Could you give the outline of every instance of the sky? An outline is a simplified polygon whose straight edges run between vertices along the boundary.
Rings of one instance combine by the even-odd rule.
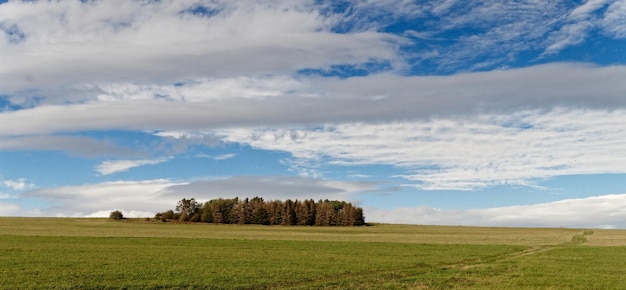
[[[439,225],[541,227],[626,228],[626,0],[501,0],[467,1],[456,0],[252,1],[191,0],[23,1],[0,1],[0,216],[107,217],[112,210],[122,210],[126,217],[146,217],[171,208],[182,198],[208,199],[259,196],[265,199],[343,199],[363,208],[367,222]]]

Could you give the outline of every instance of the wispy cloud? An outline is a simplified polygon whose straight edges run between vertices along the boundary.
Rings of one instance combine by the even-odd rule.
[[[595,15],[595,12],[610,2],[613,2],[610,0],[589,0],[582,5],[575,8],[565,17],[565,24],[548,36],[547,42],[548,46],[543,54],[550,54],[555,53],[567,47],[581,43],[588,37],[590,30],[596,28],[600,23],[599,17]]]
[[[224,160],[233,158],[237,156],[237,154],[232,153],[230,154],[225,154],[214,156],[213,159],[218,160]]]
[[[103,175],[108,175],[120,172],[126,171],[132,168],[149,165],[154,165],[166,162],[171,160],[171,156],[170,158],[147,159],[139,160],[125,160],[103,161],[100,165],[96,166],[95,170],[99,173]]]
[[[348,123],[310,129],[232,129],[220,131],[226,141],[242,143],[261,149],[288,152],[298,159],[320,162],[343,165],[384,164],[404,168],[408,173],[402,177],[415,182],[413,186],[428,190],[450,189],[468,190],[503,184],[535,186],[534,181],[561,175],[614,173],[623,173],[626,154],[620,153],[626,144],[626,123],[623,118],[625,110],[602,111],[567,109],[557,109],[549,111],[524,111],[510,115],[484,115],[466,118],[439,118],[426,121],[413,121],[378,124]]]
[[[605,13],[604,17],[601,22],[604,31],[608,34],[619,39],[623,39],[626,38],[626,23],[623,21],[626,17],[626,2],[622,1],[615,1],[610,4]]]
[[[201,154],[197,154],[196,157],[201,158],[207,158],[215,160],[225,160],[233,158],[237,156],[237,154],[231,153],[228,154],[216,155]]]

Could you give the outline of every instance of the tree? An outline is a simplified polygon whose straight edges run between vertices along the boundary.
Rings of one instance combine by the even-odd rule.
[[[189,221],[197,213],[201,213],[199,212],[203,209],[202,208],[199,203],[198,204],[194,198],[188,199],[183,198],[183,199],[179,201],[176,207],[176,212],[180,214],[179,220],[182,221]],[[200,214],[196,219],[200,220]]]
[[[281,223],[282,206],[282,202],[277,200],[272,200],[274,201],[269,202],[266,204],[270,222],[271,225],[280,225]]]
[[[324,202],[320,200],[317,205],[316,210],[316,220],[315,225],[318,226],[327,226],[331,225],[331,221],[330,206],[328,202]]]
[[[305,203],[306,209],[308,213],[307,219],[305,224],[311,226],[315,225],[316,217],[316,208],[315,201],[312,199],[308,199],[310,200],[305,200]]]
[[[365,218],[363,214],[363,209],[359,207],[355,209],[354,216],[355,222],[353,225],[357,226],[361,226],[366,225],[365,220]]]
[[[155,215],[155,219],[161,220],[161,221],[165,222],[172,219],[176,219],[177,215],[170,209],[170,210],[164,212],[160,212]]]
[[[122,212],[118,210],[117,210],[110,212],[109,218],[112,220],[120,220],[124,218]]]
[[[270,223],[269,215],[267,210],[265,208],[261,207],[261,208],[256,209],[254,213],[253,222],[254,224],[269,225]]]
[[[202,216],[201,221],[207,223],[212,223],[214,222],[213,217],[213,210],[211,202],[205,202],[202,209]]]

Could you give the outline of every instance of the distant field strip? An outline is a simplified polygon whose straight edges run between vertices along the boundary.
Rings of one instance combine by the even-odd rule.
[[[492,244],[523,245],[527,246],[559,244],[569,242],[574,235],[580,235],[583,230],[575,229],[512,228],[443,226],[389,225],[383,224],[364,227],[331,227],[231,225],[162,223],[154,220],[146,222],[139,220],[130,220],[118,222],[105,219],[41,218],[0,218],[0,235],[54,236],[129,237],[157,237],[227,239],[260,239],[370,242],[424,243],[431,244]],[[591,237],[595,239],[602,235],[602,231],[596,230],[596,234]],[[609,242],[618,246],[618,237]],[[621,237],[626,236],[626,231],[616,231],[621,233]],[[626,240],[621,245],[626,245]]]
[[[619,237],[626,238],[624,231],[595,230],[591,232],[580,229],[531,229],[377,225],[369,227],[312,227],[173,224],[140,220],[115,222],[103,219],[60,219],[0,218],[0,289],[90,288],[168,289],[472,289],[618,289],[626,285],[626,248],[618,243]]]

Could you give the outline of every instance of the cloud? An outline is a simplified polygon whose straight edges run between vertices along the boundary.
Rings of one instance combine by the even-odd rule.
[[[225,154],[214,156],[213,159],[218,160],[224,160],[233,158],[237,156],[237,154],[232,154],[233,153],[229,154]]]
[[[324,163],[337,164],[386,164],[404,168],[408,172],[402,175],[412,185],[424,189],[473,189],[500,184],[533,185],[535,181],[560,175],[579,174],[620,173],[624,171],[615,164],[624,160],[619,146],[624,137],[622,117],[625,113],[626,66],[599,67],[587,64],[560,63],[519,69],[440,76],[402,76],[381,74],[343,79],[318,77],[305,80],[295,77],[269,77],[272,81],[262,87],[263,92],[275,92],[271,94],[249,94],[239,97],[201,99],[184,97],[185,84],[160,87],[155,90],[162,92],[170,90],[181,95],[168,101],[160,100],[136,99],[118,92],[118,100],[68,105],[48,105],[0,114],[0,134],[9,140],[13,136],[111,129],[148,131],[164,138],[191,144],[216,144],[222,141],[249,144],[257,148],[290,152],[296,159],[293,163],[298,171],[315,173],[302,166],[304,160],[316,160],[321,156],[333,158]],[[95,169],[102,174],[110,174],[138,166],[161,163],[168,160],[129,159],[103,162]],[[253,88],[262,81],[235,79],[230,84]],[[290,84],[287,90],[280,94],[284,83]],[[189,83],[191,87],[203,87],[198,83]],[[156,88],[140,87],[149,92]],[[429,139],[427,133],[436,136]]]
[[[400,176],[410,181],[407,185],[426,190],[470,190],[504,184],[530,186],[535,186],[537,181],[560,175],[624,173],[623,165],[626,160],[626,154],[622,154],[626,138],[626,122],[623,117],[626,111],[622,110],[606,111],[602,110],[555,109],[548,111],[537,110],[520,112],[507,115],[480,115],[472,117],[436,118],[425,121],[410,121],[374,124],[366,123],[345,123],[318,128],[268,129],[227,129],[218,131],[225,141],[246,144],[259,149],[289,152],[296,160],[339,165],[385,164],[404,169],[407,173]]]
[[[188,0],[145,2],[115,0],[102,2],[26,1],[14,1],[0,5],[0,16],[4,27],[12,27],[22,35],[19,41],[7,41],[5,37],[0,38],[0,54],[3,65],[0,69],[0,91],[17,93],[32,89],[62,89],[56,97],[64,97],[62,93],[82,87],[132,80],[137,83],[173,83],[202,76],[227,76],[292,71],[307,68],[325,68],[335,64],[357,64],[379,59],[395,62],[397,43],[402,41],[402,37],[371,31],[340,34],[331,31],[337,18],[333,15],[320,14],[319,8],[307,2],[279,1],[196,1]],[[199,5],[214,13],[210,15],[189,12]],[[54,94],[45,97],[54,99]]]
[[[259,196],[268,199],[307,199],[312,198],[316,200],[325,199],[356,200],[358,193],[370,192],[378,190],[379,183],[375,182],[348,182],[305,177],[289,176],[236,176],[227,178],[205,181],[197,181],[186,184],[169,187],[167,191],[179,195],[183,193],[189,194],[202,199],[206,199],[222,197],[250,197]]]
[[[21,195],[22,199],[38,198],[50,201],[53,206],[37,211],[30,211],[15,204],[7,203],[0,203],[0,215],[25,216],[106,217],[113,210],[122,210],[127,217],[149,217],[159,211],[173,208],[178,200],[185,197],[194,197],[200,201],[221,197],[246,197],[261,196],[267,199],[289,199],[322,198],[356,200],[361,192],[376,191],[380,184],[363,182],[348,182],[318,179],[274,176],[242,176],[204,181],[184,182],[174,182],[167,180],[122,181],[76,186],[69,186],[37,189],[25,192]],[[365,214],[368,222],[445,225],[490,226],[561,227],[600,228],[624,228],[626,217],[626,194],[616,194],[577,199],[570,199],[540,204],[481,209],[459,210],[445,210],[427,207],[386,209],[365,207]]]
[[[20,197],[24,199],[42,199],[48,201],[51,206],[42,209],[42,216],[63,216],[67,217],[82,216],[87,216],[108,211],[110,209],[119,209],[126,213],[135,212],[149,212],[153,214],[173,207],[180,198],[176,196],[164,196],[162,191],[169,187],[182,184],[163,179],[155,180],[133,181],[119,181],[73,186],[68,186],[41,188],[22,193]]]
[[[608,34],[616,38],[621,39],[626,38],[626,22],[623,21],[626,17],[626,1],[615,1],[610,4],[605,13],[604,17],[601,22],[604,31]]]
[[[20,206],[15,204],[11,203],[0,202],[0,216],[17,216],[22,215],[25,213],[24,212]]]
[[[21,179],[15,180],[3,180],[2,183],[4,186],[15,191],[20,191],[28,189],[35,187],[35,185],[26,181],[26,179],[22,178]]]
[[[299,90],[285,92],[279,96],[268,98],[235,98],[201,101],[127,100],[117,102],[103,101],[69,105],[50,105],[0,114],[0,136],[25,135],[112,129],[152,131],[206,131],[213,128],[276,125],[315,124],[362,121],[377,122],[454,115],[469,115],[482,112],[505,113],[527,109],[549,109],[555,107],[585,107],[599,109],[616,109],[626,107],[626,101],[623,97],[626,85],[622,80],[626,77],[626,66],[598,67],[586,64],[560,63],[512,70],[462,74],[447,76],[418,76],[408,77],[384,74],[345,79],[327,78],[317,78],[304,81]],[[281,91],[278,81],[274,90]]]
[[[228,78],[207,78],[190,80],[184,83],[179,83],[171,85],[138,85],[127,83],[119,83],[104,85],[100,85],[101,94],[96,97],[101,101],[136,101],[140,100],[147,101],[158,99],[169,101],[181,101],[193,103],[236,98],[247,99],[262,99],[283,96],[287,95],[291,91],[296,91],[301,90],[303,84],[299,81],[291,77],[274,75],[275,76],[261,75],[257,77],[243,76]]]
[[[114,173],[123,172],[133,168],[148,165],[154,165],[166,162],[172,159],[170,158],[160,158],[156,159],[131,160],[124,160],[104,161],[94,169],[102,175],[109,175]]]
[[[459,1],[428,1],[419,4],[397,0],[345,3],[297,1],[198,1],[190,0],[147,2],[113,0],[104,2],[14,1],[0,5],[0,55],[3,65],[0,70],[0,90],[8,94],[13,103],[30,107],[34,98],[37,103],[50,104],[81,103],[99,98],[116,98],[115,93],[125,89],[215,79],[211,87],[217,90],[204,90],[206,98],[222,92],[235,77],[244,82],[251,76],[266,75],[290,75],[306,69],[330,71],[342,66],[357,67],[370,63],[386,63],[384,71],[405,73],[416,69],[439,73],[505,68],[517,62],[518,55],[525,53],[556,52],[585,39],[592,28],[602,27],[607,36],[623,38],[625,25],[619,20],[625,9],[622,1],[588,1],[580,5],[570,1],[501,1],[493,0],[470,3]],[[252,78],[253,91],[240,90],[238,95],[254,95],[261,92]],[[401,23],[411,23],[404,32],[385,33],[389,28],[398,29]],[[192,13],[198,6],[211,13]],[[430,35],[429,41],[410,35]],[[607,7],[605,15],[598,15]],[[408,46],[413,53],[405,53]]]
[[[215,198],[253,197],[258,196],[268,199],[336,199],[357,201],[359,193],[376,191],[380,183],[370,182],[352,182],[285,176],[235,176],[210,180],[204,180],[184,182],[176,182],[164,179],[137,181],[120,181],[72,186],[41,188],[24,192],[19,197],[23,199],[43,199],[48,201],[52,206],[41,210],[40,215],[73,217],[78,216],[107,216],[114,209],[122,210],[126,216],[151,216],[158,212],[173,208],[180,199],[193,197],[202,202]],[[22,215],[16,212],[11,215]]]
[[[605,0],[588,0],[584,4],[573,9],[566,18],[566,23],[556,31],[549,34],[547,41],[548,45],[544,54],[550,54],[555,53],[567,47],[581,43],[586,39],[591,29],[597,27],[600,22],[594,14],[598,10],[611,1]]]
[[[410,17],[400,18],[399,22],[412,23],[411,29],[421,35],[428,35],[428,41],[418,37],[413,47],[417,52],[410,61],[418,70],[413,71],[432,70],[433,65],[436,73],[452,73],[460,71],[468,71],[500,69],[514,65],[525,54],[531,56],[546,49],[550,44],[545,41],[546,35],[559,30],[567,23],[564,16],[577,8],[577,4],[570,1],[505,1],[493,0],[469,2],[452,0],[453,1],[428,1],[421,5],[424,9],[420,18],[414,19]]]
[[[215,160],[225,160],[233,158],[237,156],[237,154],[231,153],[227,154],[217,155],[214,156],[212,155],[202,154],[197,154],[196,157],[201,158],[209,158]]]
[[[147,211],[142,211],[130,210],[128,211],[122,211],[124,218],[142,218],[151,217],[155,215],[155,212]],[[83,215],[81,214],[76,216],[76,217],[99,218],[108,218],[110,215],[112,211],[120,210],[118,208],[114,208],[114,209],[105,210],[101,210],[91,213],[87,215]]]
[[[626,194],[616,194],[577,199],[570,199],[540,204],[483,209],[461,210],[445,210],[427,207],[409,208],[399,208],[388,210],[373,208],[365,208],[364,211],[368,222],[440,225],[491,226],[536,227],[564,227],[587,228],[626,228],[626,213],[624,209],[626,205]]]

